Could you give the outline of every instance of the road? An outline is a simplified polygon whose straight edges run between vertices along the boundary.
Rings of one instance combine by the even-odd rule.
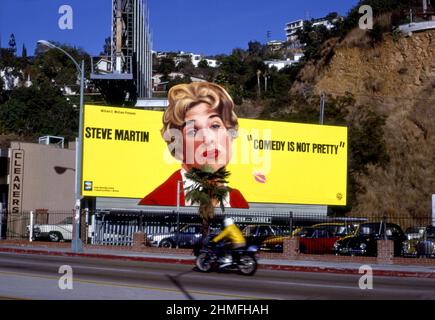
[[[187,265],[152,263],[115,260],[4,253],[0,253],[0,299],[39,299],[62,300],[81,299],[162,300],[270,299],[417,299],[435,299],[435,279],[387,277],[373,277],[373,290],[361,290],[358,286],[360,275],[347,275],[267,270],[259,270],[253,278],[231,273],[200,273],[193,270],[193,266]],[[59,268],[66,265],[72,267],[72,289],[61,289],[58,283],[67,284],[64,273],[59,273]]]

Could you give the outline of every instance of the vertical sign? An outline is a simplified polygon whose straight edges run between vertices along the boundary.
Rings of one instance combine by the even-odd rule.
[[[11,178],[9,186],[9,193],[10,197],[9,206],[9,212],[13,214],[21,213],[22,209],[23,187],[24,163],[24,150],[12,150],[11,159],[11,167],[10,176]]]

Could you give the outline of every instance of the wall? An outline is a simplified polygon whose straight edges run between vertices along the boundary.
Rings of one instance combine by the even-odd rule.
[[[22,166],[22,175],[20,170],[15,172],[21,174],[21,178],[17,178],[14,185],[14,176],[13,172],[9,171],[9,200],[14,195],[14,191],[18,191],[15,195],[21,211],[27,211],[39,209],[48,209],[49,211],[61,211],[65,212],[73,210],[75,203],[75,150],[71,149],[61,149],[54,146],[28,143],[12,142],[9,154],[10,156],[19,151],[22,157],[14,166],[14,159],[11,160],[10,170]],[[13,203],[9,203],[9,212],[13,212]]]

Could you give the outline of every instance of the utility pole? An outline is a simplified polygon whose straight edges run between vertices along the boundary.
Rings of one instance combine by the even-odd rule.
[[[320,99],[320,118],[319,122],[322,126],[324,123],[324,114],[325,98],[325,93],[323,92],[321,92]]]
[[[257,70],[257,81],[258,93],[257,91],[258,98],[260,98],[261,90],[260,84],[260,80],[261,70]]]

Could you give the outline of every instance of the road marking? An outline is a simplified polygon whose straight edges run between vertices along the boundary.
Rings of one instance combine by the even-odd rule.
[[[74,282],[99,285],[104,286],[121,287],[135,289],[142,289],[155,291],[170,292],[177,293],[183,295],[179,290],[167,288],[160,288],[152,287],[137,285],[129,285],[120,283],[106,282],[74,278]],[[198,291],[189,291],[189,293],[201,295],[212,296],[217,296],[222,297],[239,299],[256,300],[270,300],[270,298],[265,298],[253,296],[248,296],[232,294],[222,293],[213,293]],[[28,277],[32,278],[48,280],[58,280],[58,277],[46,276],[37,276],[23,273],[11,272],[0,271],[0,275]]]

